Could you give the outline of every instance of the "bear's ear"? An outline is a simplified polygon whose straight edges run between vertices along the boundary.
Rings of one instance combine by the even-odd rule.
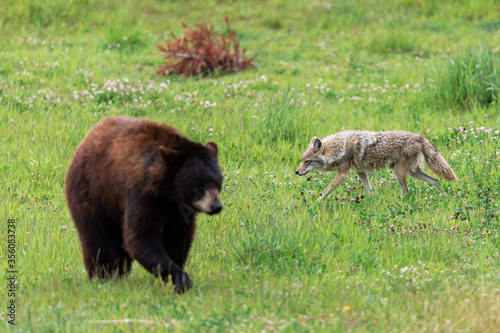
[[[218,153],[218,148],[216,144],[217,143],[212,142],[208,142],[205,146],[207,148],[212,152],[215,157],[217,157]]]
[[[159,146],[159,151],[164,160],[168,160],[177,156],[178,155],[178,151],[164,146]]]

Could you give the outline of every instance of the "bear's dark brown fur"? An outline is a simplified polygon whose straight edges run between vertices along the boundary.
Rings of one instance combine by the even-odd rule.
[[[105,278],[129,274],[132,260],[136,260],[150,272],[167,280],[170,274],[177,291],[182,292],[192,287],[192,282],[188,274],[183,270],[194,235],[196,213],[201,211],[210,214],[217,214],[222,208],[219,197],[222,181],[222,175],[217,159],[218,150],[215,143],[210,142],[205,145],[191,141],[184,137],[173,127],[135,118],[111,117],[103,120],[90,131],[77,148],[66,177],[66,199],[80,239],[84,261],[89,277]]]

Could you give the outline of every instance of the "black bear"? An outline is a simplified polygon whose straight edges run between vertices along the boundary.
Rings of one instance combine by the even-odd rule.
[[[177,292],[182,292],[192,287],[193,283],[188,274],[183,270],[193,239],[197,212],[216,214],[222,210],[219,194],[222,183],[222,173],[217,159],[218,149],[215,143],[200,144],[183,137],[175,127],[136,118],[110,117],[103,120],[90,131],[77,148],[68,170],[66,180],[66,199],[80,239],[85,265],[90,279],[97,276],[101,279],[128,274],[134,259],[150,272],[167,280],[170,275]]]

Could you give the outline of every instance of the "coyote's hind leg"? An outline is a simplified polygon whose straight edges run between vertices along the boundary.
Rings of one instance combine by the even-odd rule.
[[[368,194],[372,195],[373,194],[372,189],[371,187],[368,179],[366,173],[359,172],[357,173],[361,180],[365,188],[368,193]]]
[[[417,167],[415,171],[411,171],[409,172],[410,176],[423,181],[427,182],[432,185],[434,185],[437,183],[438,179],[436,179],[427,174],[419,167]]]
[[[395,174],[401,188],[401,196],[405,196],[404,195],[409,193],[407,185],[406,177],[408,172],[408,164],[404,162],[397,164],[394,168]]]

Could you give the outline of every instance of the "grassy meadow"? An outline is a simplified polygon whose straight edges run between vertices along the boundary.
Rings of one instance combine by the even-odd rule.
[[[16,219],[17,287],[16,327],[7,324],[7,290],[3,287],[0,298],[0,331],[41,332],[417,332],[497,332],[500,325],[500,233],[498,202],[500,198],[500,120],[497,111],[500,88],[500,4],[494,0],[229,1],[103,1],[89,0],[51,1],[3,0],[0,7],[0,130],[1,266],[7,271],[7,219]],[[195,141],[217,141],[224,176],[222,213],[216,216],[199,215],[197,232],[186,268],[194,282],[193,290],[176,296],[171,284],[162,284],[135,262],[130,277],[116,281],[89,281],[84,268],[79,241],[64,199],[64,177],[76,146],[97,122],[109,115],[134,116],[171,124]],[[316,197],[336,177],[333,173],[312,173],[303,178],[293,174],[312,136],[322,137],[342,129],[405,130],[426,135],[444,155],[461,180],[457,182],[440,182],[435,186],[407,177],[411,194],[401,199],[399,186],[390,169],[369,176],[375,195],[368,198],[355,173],[320,204]],[[163,58],[154,45],[183,32],[181,21],[191,25],[202,22],[213,23],[216,30],[226,32],[225,14],[249,56],[258,53],[255,69],[230,75],[189,78],[156,75]]]

